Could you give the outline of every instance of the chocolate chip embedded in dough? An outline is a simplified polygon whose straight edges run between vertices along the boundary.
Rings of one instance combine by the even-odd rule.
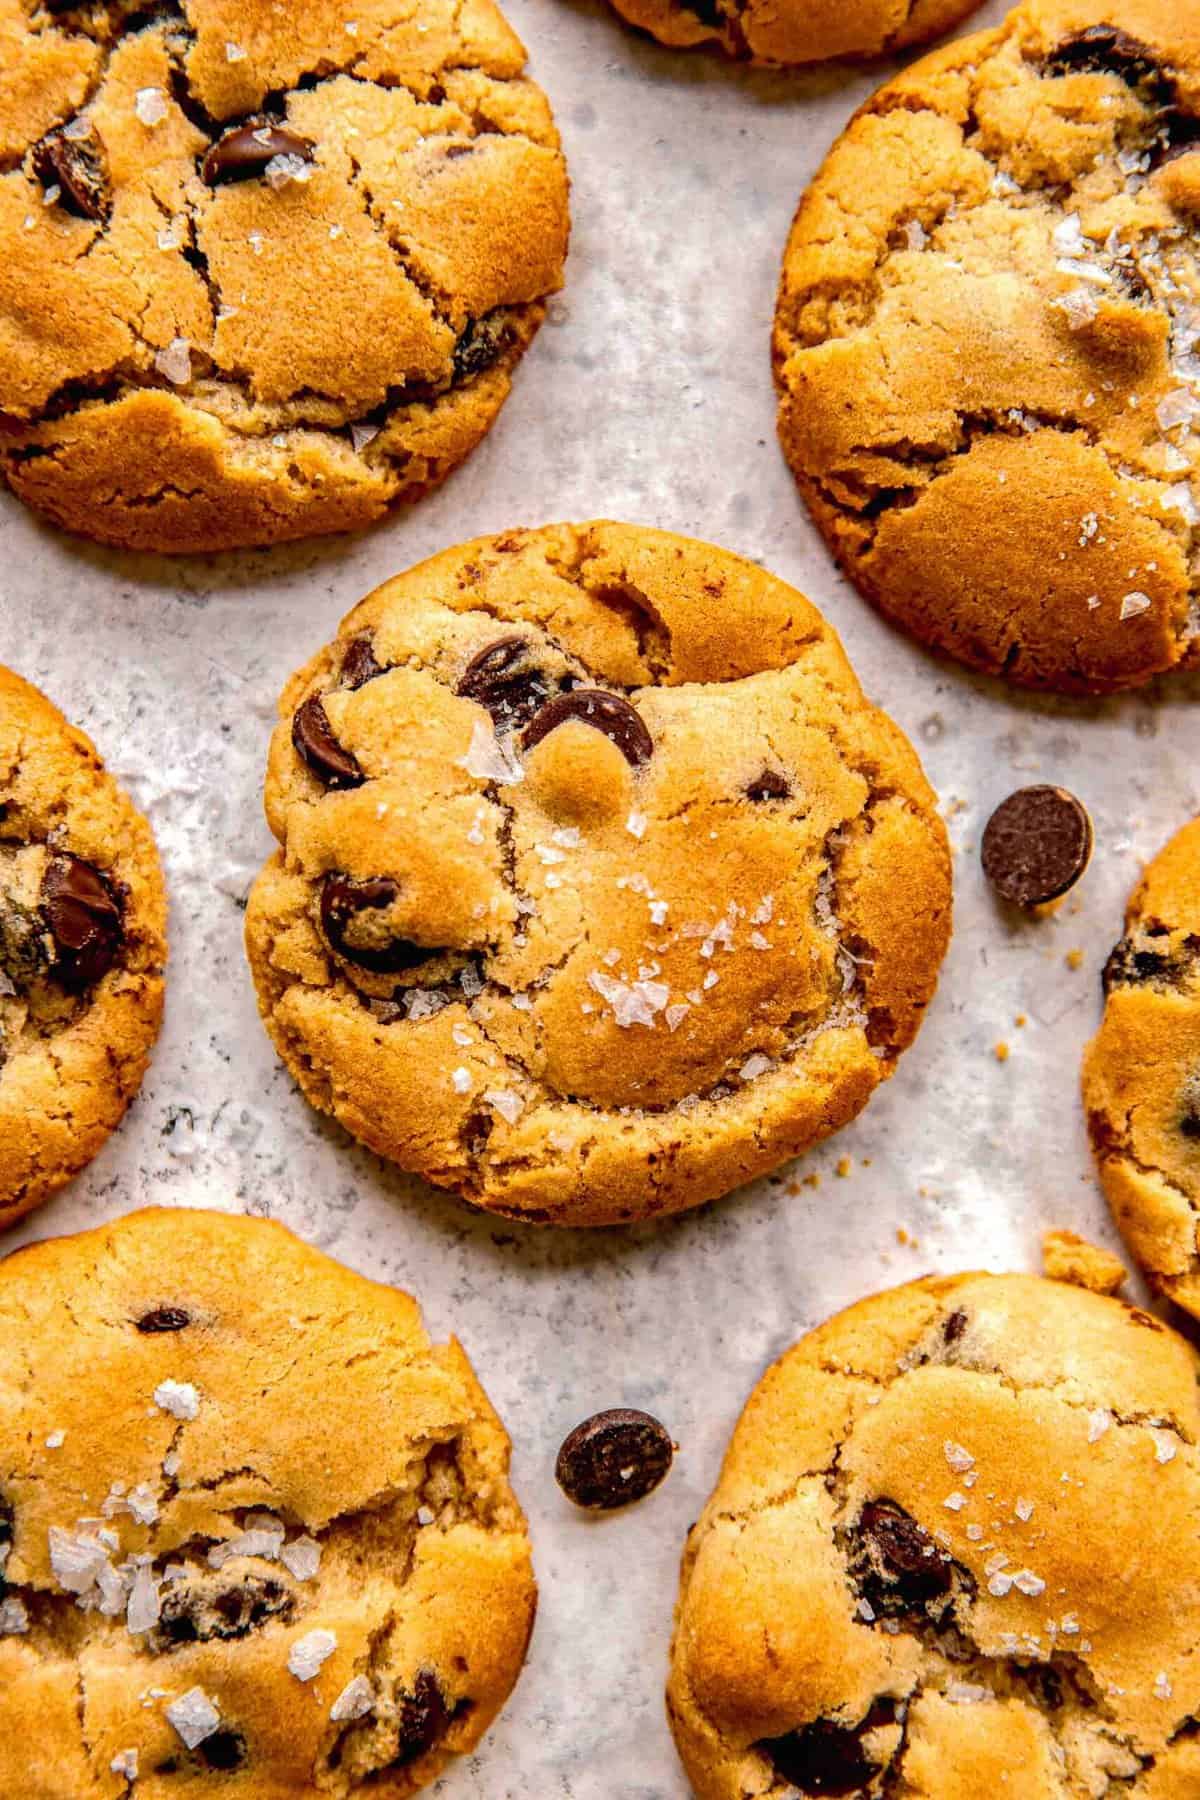
[[[456,687],[456,694],[486,707],[498,731],[529,723],[550,695],[550,684],[533,659],[533,648],[527,638],[511,635],[496,640],[475,654],[467,665]]]
[[[376,659],[371,638],[365,634],[354,638],[343,655],[340,672],[341,685],[355,691],[387,672]]]
[[[58,189],[57,204],[72,216],[95,222],[106,222],[112,211],[112,196],[103,148],[94,130],[80,136],[68,136],[62,128],[50,133],[34,146],[32,160],[33,172],[46,190]]]
[[[401,1692],[397,1696],[399,1735],[398,1751],[391,1766],[404,1766],[415,1761],[433,1747],[445,1733],[451,1721],[451,1710],[436,1678],[430,1670],[423,1669],[418,1672],[412,1692]]]
[[[402,973],[440,954],[438,947],[427,947],[401,937],[389,937],[379,931],[371,917],[393,905],[401,898],[400,884],[388,877],[357,879],[338,873],[327,875],[322,887],[320,909],[322,927],[329,945],[339,954],[368,972],[383,974]]]
[[[357,787],[363,783],[365,776],[355,757],[340,744],[334,734],[323,702],[319,696],[312,695],[298,708],[293,719],[292,740],[297,753],[313,773],[329,788],[342,789]]]
[[[41,887],[42,912],[55,946],[54,977],[66,988],[77,990],[96,985],[112,967],[124,938],[122,910],[106,880],[92,865],[70,854],[53,855],[44,872]]]
[[[653,754],[653,740],[647,727],[633,706],[623,698],[603,690],[580,687],[558,695],[542,706],[524,730],[522,741],[525,749],[531,749],[557,727],[571,720],[576,720],[604,733],[618,748],[631,766],[638,767],[647,762]]]
[[[257,178],[265,174],[276,157],[295,158],[304,164],[313,162],[314,147],[310,141],[284,127],[261,121],[248,121],[225,132],[206,154],[201,165],[201,174],[204,181],[213,187]]]

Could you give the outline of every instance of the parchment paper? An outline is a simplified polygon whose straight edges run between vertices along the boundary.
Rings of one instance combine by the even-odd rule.
[[[515,1482],[531,1517],[543,1601],[528,1667],[512,1702],[478,1758],[456,1767],[436,1790],[456,1800],[674,1800],[687,1792],[664,1719],[661,1694],[682,1537],[710,1491],[733,1419],[766,1363],[814,1322],[864,1293],[932,1269],[1039,1267],[1039,1232],[1058,1223],[1116,1245],[1088,1155],[1078,1094],[1079,1052],[1099,1017],[1099,973],[1139,866],[1200,804],[1200,685],[1180,681],[1103,705],[1024,698],[935,661],[888,627],[839,578],[805,515],[775,441],[768,339],[779,261],[797,197],[853,110],[887,71],[837,70],[794,76],[739,71],[703,54],[670,53],[632,35],[599,0],[510,0],[509,13],[554,104],[572,169],[574,230],[567,283],[490,438],[439,495],[369,534],[271,552],[185,561],[115,555],[53,533],[0,496],[0,659],[38,683],[91,734],[154,822],[173,901],[168,1021],[140,1101],[93,1168],[0,1245],[89,1226],[142,1204],[206,1205],[273,1215],[350,1265],[414,1290],[436,1335],[461,1336],[515,1440]],[[866,687],[913,736],[942,798],[956,848],[956,937],[921,1038],[857,1124],[775,1179],[658,1227],[584,1234],[513,1228],[401,1177],[317,1118],[291,1087],[260,1026],[241,949],[242,901],[271,843],[260,811],[261,778],[275,699],[288,673],[331,637],[341,614],[381,579],[442,547],[486,530],[601,514],[695,533],[763,562],[810,594],[840,631]],[[978,837],[990,810],[1014,785],[1062,781],[1091,807],[1098,843],[1091,871],[1055,920],[1015,925],[997,911],[978,872]],[[597,1522],[575,1515],[552,1481],[555,1448],[581,1416],[613,1403],[643,1406],[664,1418],[682,1447],[669,1482],[641,1508]]]

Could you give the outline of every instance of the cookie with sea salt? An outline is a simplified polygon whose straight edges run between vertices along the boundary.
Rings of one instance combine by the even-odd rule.
[[[611,0],[620,14],[630,23],[671,47],[717,46],[732,58],[770,65],[800,65],[837,57],[878,55],[895,52],[931,38],[953,26],[979,4],[979,0],[837,0],[717,0]]]
[[[1083,1075],[1084,1102],[1103,1185],[1119,1227],[1154,1287],[1200,1318],[1200,819],[1184,827],[1151,862],[1129,901],[1124,935],[1109,956],[1104,973],[1105,1004],[1102,1025],[1086,1051]]]
[[[855,1116],[914,1036],[934,989],[951,922],[946,834],[911,746],[864,697],[835,636],[806,599],[757,567],[713,546],[638,527],[599,522],[516,532],[459,546],[385,584],[347,617],[336,640],[287,684],[270,756],[265,807],[279,847],[250,895],[246,940],[262,1013],[278,1050],[308,1099],[381,1154],[488,1209],[533,1221],[596,1225],[694,1206],[776,1166]]]
[[[164,551],[204,551],[360,527],[442,480],[487,433],[561,277],[568,233],[567,176],[548,102],[524,73],[525,50],[491,0],[354,1],[187,0],[185,4],[0,0],[0,469],[20,498],[62,526],[112,544]]]
[[[163,880],[150,827],[100,760],[95,747],[42,694],[10,671],[0,667],[0,1227],[35,1208],[90,1162],[122,1118],[141,1083],[162,1015],[166,908]]]
[[[785,257],[774,335],[781,443],[815,519],[847,574],[881,610],[931,647],[1021,685],[1070,692],[1114,692],[1200,659],[1200,605],[1194,530],[1200,518],[1200,65],[1200,12],[1175,0],[1027,0],[1000,26],[945,47],[883,87],[839,139],[798,210]]]
[[[970,1274],[920,1281],[865,1300],[804,1337],[763,1376],[738,1424],[715,1491],[686,1544],[668,1695],[671,1724],[697,1800],[840,1795],[862,1800],[1101,1799],[1186,1800],[1200,1792],[1200,1669],[1194,1652],[1200,1628],[1199,1360],[1189,1344],[1153,1317],[1119,1301],[1035,1277]]]
[[[0,1792],[33,1800],[166,1800],[218,1791],[263,1800],[318,1794],[400,1800],[435,1779],[453,1755],[474,1750],[512,1688],[523,1662],[536,1602],[525,1521],[508,1483],[509,1442],[458,1343],[431,1344],[412,1298],[343,1269],[272,1222],[186,1210],[151,1210],[83,1235],[42,1242],[0,1263],[0,1431],[4,1457],[0,1481]]]

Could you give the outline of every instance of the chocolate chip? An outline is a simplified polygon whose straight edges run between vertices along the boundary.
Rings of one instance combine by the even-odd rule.
[[[363,635],[352,640],[342,659],[340,674],[342,686],[355,690],[359,689],[386,672],[375,658],[372,641],[369,636]]]
[[[444,1734],[450,1723],[451,1715],[446,1699],[436,1678],[430,1670],[422,1669],[416,1676],[413,1691],[397,1693],[399,1736],[398,1751],[392,1766],[405,1766],[415,1761],[433,1747]]]
[[[1120,28],[1109,24],[1096,24],[1063,41],[1051,53],[1045,65],[1048,73],[1096,72],[1116,75],[1132,87],[1149,83],[1154,99],[1167,100],[1174,92],[1174,85],[1163,69],[1153,49]]]
[[[941,1330],[944,1342],[948,1345],[955,1343],[962,1337],[967,1325],[967,1315],[963,1310],[957,1309],[946,1316],[942,1323]]]
[[[1117,987],[1152,985],[1181,988],[1194,973],[1200,960],[1200,936],[1189,934],[1173,947],[1168,943],[1162,950],[1149,947],[1142,939],[1127,937],[1119,941],[1106,960],[1102,977],[1105,995]],[[1145,932],[1142,937],[1165,935]]]
[[[312,772],[329,788],[346,789],[361,785],[366,779],[355,757],[342,747],[334,735],[324,704],[319,696],[309,696],[297,710],[293,720],[292,740],[296,751]]]
[[[292,1595],[280,1580],[248,1575],[235,1585],[215,1588],[198,1585],[194,1590],[174,1584],[165,1592],[156,1633],[167,1648],[198,1642],[240,1640],[275,1618],[290,1618],[296,1606]]]
[[[1182,1116],[1179,1127],[1182,1134],[1190,1140],[1200,1140],[1200,1112],[1190,1111]]]
[[[368,972],[383,974],[401,973],[431,959],[438,951],[403,938],[381,938],[378,933],[371,936],[369,915],[393,906],[400,898],[400,887],[392,878],[380,877],[357,880],[340,873],[331,873],[324,879],[320,907],[322,928],[328,941],[334,950]],[[357,941],[352,934],[357,924],[360,938],[365,937],[370,941]]]
[[[457,384],[472,379],[493,365],[513,341],[513,323],[511,315],[506,310],[499,310],[480,319],[470,319],[456,342],[453,354],[453,381]]]
[[[314,148],[311,142],[283,127],[259,120],[246,122],[227,131],[207,152],[201,165],[202,179],[212,187],[261,177],[275,157],[295,157],[308,164],[313,160]]]
[[[555,1471],[558,1484],[575,1504],[589,1509],[611,1510],[641,1499],[657,1488],[670,1470],[675,1446],[663,1425],[650,1415],[635,1409],[610,1409],[586,1419],[569,1434],[559,1450]]]
[[[1064,788],[1039,784],[1015,791],[993,812],[984,831],[981,854],[984,873],[1003,900],[1027,908],[1050,902],[1068,891],[1083,874],[1092,851],[1092,827],[1086,807]]]
[[[62,129],[51,132],[33,147],[32,162],[34,174],[47,190],[58,187],[57,200],[62,209],[76,217],[96,222],[106,222],[110,215],[112,202],[103,148],[96,134],[89,129],[87,136],[68,137]]]
[[[891,1616],[930,1609],[941,1612],[956,1586],[971,1594],[975,1586],[971,1573],[948,1556],[919,1522],[890,1500],[868,1501],[849,1537],[851,1574],[876,1615]]]
[[[751,801],[761,802],[790,798],[791,788],[786,778],[777,770],[765,766],[762,770],[747,786],[744,791]]]
[[[866,1751],[862,1741],[866,1734],[896,1722],[897,1706],[890,1698],[874,1702],[864,1719],[852,1727],[821,1719],[779,1738],[761,1740],[754,1746],[770,1758],[778,1774],[805,1795],[856,1796],[887,1766]]]
[[[173,1333],[186,1328],[191,1322],[190,1315],[184,1310],[174,1307],[162,1307],[148,1312],[136,1321],[136,1328],[140,1333],[147,1334]]]
[[[718,0],[679,0],[679,4],[703,23],[715,29],[719,28],[726,22]]]
[[[70,854],[55,855],[46,866],[41,885],[42,914],[55,945],[54,975],[65,987],[76,990],[95,985],[111,969],[123,940],[122,911],[107,882],[93,866]]]
[[[198,1755],[211,1770],[232,1771],[242,1766],[246,1760],[247,1750],[245,1741],[240,1733],[230,1727],[221,1727],[198,1746]]]
[[[549,683],[532,660],[532,648],[527,639],[517,636],[508,636],[495,641],[476,654],[468,664],[455,690],[458,695],[486,707],[498,730],[523,725],[533,718],[550,693]]]
[[[608,736],[632,766],[637,767],[648,761],[653,753],[653,739],[637,711],[623,698],[599,689],[577,688],[558,695],[544,704],[524,730],[522,741],[526,750],[532,748],[561,724],[573,719],[593,727]]]
[[[1151,167],[1158,167],[1184,156],[1200,150],[1200,117],[1177,108],[1170,108],[1162,114],[1157,122],[1157,142],[1151,153]]]

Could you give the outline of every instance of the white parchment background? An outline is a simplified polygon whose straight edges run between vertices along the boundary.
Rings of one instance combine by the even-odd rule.
[[[802,509],[775,442],[768,338],[779,259],[796,200],[827,147],[880,74],[838,70],[793,77],[736,70],[706,55],[667,52],[627,32],[598,0],[511,0],[509,10],[556,109],[573,175],[574,231],[567,283],[489,440],[439,495],[367,535],[258,554],[176,561],[111,554],[55,534],[0,497],[0,659],[41,685],[91,734],[152,819],[168,870],[173,925],[167,1025],[140,1102],[91,1170],[8,1242],[81,1228],[146,1203],[213,1206],[273,1215],[354,1267],[414,1290],[436,1335],[459,1333],[513,1435],[516,1485],[531,1517],[543,1601],[529,1664],[515,1697],[478,1758],[453,1770],[437,1789],[454,1800],[658,1800],[687,1793],[664,1721],[661,1694],[680,1544],[711,1486],[734,1417],[767,1361],[828,1312],[877,1287],[932,1269],[1038,1267],[1040,1231],[1059,1222],[1115,1244],[1089,1161],[1077,1092],[1079,1054],[1099,1015],[1099,972],[1140,864],[1200,805],[1200,685],[1177,682],[1114,703],[1068,703],[1020,697],[933,660],[881,622],[838,577]],[[836,624],[867,688],[910,733],[942,798],[956,848],[956,936],[927,1025],[893,1081],[852,1128],[781,1176],[680,1220],[632,1231],[539,1233],[480,1216],[383,1166],[309,1111],[277,1064],[259,1024],[241,949],[242,901],[270,842],[260,811],[261,774],[275,698],[286,676],[332,635],[341,613],[388,574],[480,531],[600,514],[674,528],[759,559],[806,591]],[[1085,798],[1097,827],[1091,871],[1056,920],[1025,924],[1000,915],[978,873],[978,838],[989,811],[1016,784],[1061,781]],[[682,1447],[671,1480],[639,1510],[595,1522],[575,1516],[553,1484],[554,1450],[579,1417],[608,1404],[642,1405],[664,1418]]]

